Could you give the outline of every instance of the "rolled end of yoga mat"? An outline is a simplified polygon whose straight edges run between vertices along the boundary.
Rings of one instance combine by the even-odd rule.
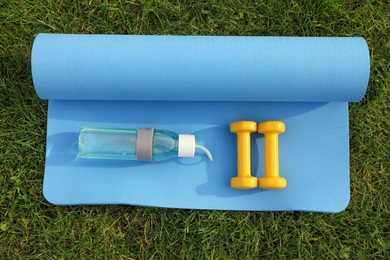
[[[301,102],[358,101],[362,99],[368,84],[370,63],[368,47],[364,39],[356,37],[242,37],[220,36],[156,36],[39,34],[34,41],[32,52],[32,74],[36,91],[41,99],[122,100],[169,100],[192,101],[297,101]]]

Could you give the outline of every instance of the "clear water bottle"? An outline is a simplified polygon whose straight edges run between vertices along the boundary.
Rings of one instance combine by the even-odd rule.
[[[210,160],[213,160],[211,154],[208,149],[203,146],[196,144],[194,135],[185,135],[179,134],[166,130],[161,130],[150,128],[128,129],[89,128],[82,128],[79,133],[78,144],[78,150],[79,156],[83,158],[102,159],[118,159],[131,160],[154,161],[160,161],[177,157],[194,157],[196,149],[200,149],[207,155]]]

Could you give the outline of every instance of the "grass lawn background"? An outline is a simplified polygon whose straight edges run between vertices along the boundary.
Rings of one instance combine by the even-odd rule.
[[[390,9],[389,1],[244,1],[237,0],[211,1],[54,1],[0,0],[0,259],[27,258],[53,259],[72,258],[163,258],[197,258],[230,259],[267,258],[349,258],[356,259],[389,258],[389,115]],[[97,206],[59,207],[48,204],[42,195],[47,107],[47,101],[40,100],[35,93],[31,79],[30,56],[33,39],[40,32],[63,33],[214,35],[301,36],[362,36],[367,40],[371,55],[371,76],[367,93],[361,103],[350,103],[351,202],[346,210],[338,214],[329,214],[294,212],[281,212],[277,213],[181,210],[109,205]]]

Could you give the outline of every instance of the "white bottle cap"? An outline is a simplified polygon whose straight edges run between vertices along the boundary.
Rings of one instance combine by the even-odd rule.
[[[179,134],[178,149],[178,157],[194,157],[195,153],[195,137],[196,136],[192,135]]]

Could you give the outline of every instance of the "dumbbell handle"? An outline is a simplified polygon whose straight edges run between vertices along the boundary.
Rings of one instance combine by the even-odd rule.
[[[251,175],[251,168],[250,170],[251,162],[250,155],[251,151],[250,140],[250,133],[248,132],[238,132],[237,135],[237,150],[238,172],[238,176],[242,177],[246,177]]]
[[[276,133],[266,133],[264,138],[265,150],[265,176],[268,177],[278,177],[279,175],[279,166],[278,145],[278,134]]]

